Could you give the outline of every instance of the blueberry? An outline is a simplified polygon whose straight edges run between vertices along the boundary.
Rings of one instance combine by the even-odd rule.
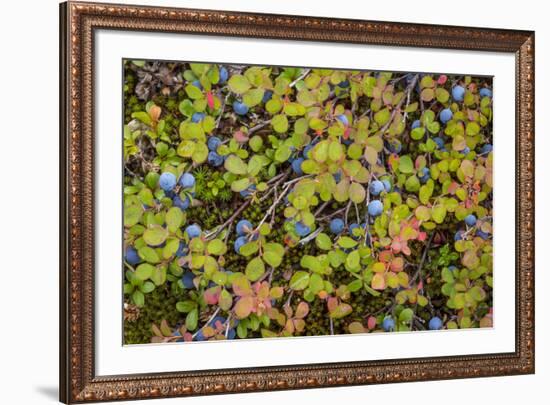
[[[462,154],[467,155],[469,152],[470,154],[470,149],[469,147],[465,147],[461,152]]]
[[[237,224],[236,227],[236,231],[239,236],[243,236],[250,232],[253,228],[251,222],[245,219],[241,219]]]
[[[476,236],[477,236],[485,240],[487,240],[489,238],[489,234],[480,230],[477,230],[476,232]]]
[[[381,192],[385,190],[384,184],[380,181],[378,180],[374,180],[376,181],[372,181],[369,186],[370,193],[376,196],[380,194]]]
[[[341,122],[344,126],[349,126],[349,122],[347,116],[343,114],[339,114],[341,115],[336,116],[336,119]]]
[[[343,220],[339,218],[335,218],[331,220],[330,225],[330,231],[335,234],[340,234],[343,230],[345,225]]]
[[[226,318],[225,318],[221,316],[215,316],[208,324],[208,326],[210,326],[214,328],[216,328],[218,322],[223,325],[226,321]]]
[[[228,329],[227,338],[228,339],[235,339],[236,335],[235,329]]]
[[[463,236],[465,231],[464,230],[460,230],[456,232],[454,236],[454,240],[457,241],[462,240]]]
[[[159,178],[159,184],[161,188],[165,191],[169,191],[173,190],[176,185],[177,180],[175,175],[169,172],[166,172],[161,174]]]
[[[440,121],[444,124],[451,120],[453,116],[453,115],[452,111],[448,108],[442,110],[439,117]]]
[[[196,80],[192,82],[192,86],[193,85],[201,90],[202,90],[202,86],[199,80]]]
[[[343,80],[345,81],[342,81],[337,85],[342,88],[346,88],[349,87],[350,84],[348,80]]]
[[[189,225],[185,230],[186,235],[187,234],[190,239],[194,238],[199,237],[201,233],[201,229],[199,225],[195,224],[191,224],[193,225]]]
[[[309,159],[310,156],[309,155],[311,150],[314,146],[313,144],[309,144],[304,148],[303,153],[303,155],[307,158]]]
[[[228,80],[228,73],[227,69],[223,66],[222,65],[219,69],[219,83],[223,84],[224,83]]]
[[[443,325],[443,323],[441,319],[439,317],[435,316],[436,317],[431,318],[428,325],[429,330],[437,330],[442,329]]]
[[[444,140],[440,137],[437,137],[433,138],[433,140],[436,144],[438,148],[439,149],[443,149],[445,147]]]
[[[372,200],[368,205],[368,212],[370,216],[376,217],[382,214],[384,208],[382,203],[378,200]]]
[[[482,97],[487,97],[491,98],[492,96],[492,91],[488,88],[482,88],[481,90],[480,88],[479,95]]]
[[[208,339],[204,336],[202,329],[200,329],[194,337],[195,341],[204,341]]]
[[[237,115],[246,115],[248,112],[249,108],[244,103],[237,101],[236,100],[233,104],[233,109]]]
[[[207,160],[210,165],[216,167],[217,167],[221,166],[224,162],[224,158],[217,153],[213,151],[210,151],[208,154]]]
[[[234,249],[236,253],[240,253],[240,248],[248,242],[246,237],[245,236],[241,236],[237,238],[234,243]]]
[[[180,186],[181,186],[186,189],[192,188],[195,184],[195,180],[194,176],[190,173],[184,173],[181,177],[179,181]]]
[[[176,254],[177,257],[181,257],[185,255],[187,252],[187,246],[184,242],[180,240],[179,246],[177,251]]]
[[[394,331],[395,329],[395,322],[392,318],[388,316],[389,317],[385,317],[382,324],[383,329],[387,332]]]
[[[205,115],[204,113],[196,112],[192,115],[191,120],[194,123],[198,123],[202,121],[205,117]]]
[[[185,200],[183,200],[178,196],[176,195],[173,199],[173,205],[183,210],[186,210],[190,205],[190,201],[189,197],[186,196]]]
[[[255,184],[251,184],[247,189],[240,191],[240,193],[241,197],[245,198],[251,196],[254,190],[256,190],[256,186]]]
[[[413,129],[417,128],[421,126],[421,124],[420,120],[416,120],[412,123],[411,128]]]
[[[465,223],[469,226],[471,227],[476,225],[477,219],[475,215],[471,214],[465,218]]]
[[[300,157],[293,160],[291,165],[294,172],[296,174],[300,176],[303,175],[303,170],[302,172],[301,166],[304,161],[304,158]]]
[[[402,149],[402,144],[399,140],[395,139],[391,139],[393,140],[387,142],[387,146],[388,150],[392,153],[400,153]]]
[[[265,90],[262,100],[263,103],[267,103],[272,98],[273,92],[269,90],[267,90],[266,92]]]
[[[457,85],[452,88],[452,96],[455,101],[459,101],[459,102],[463,101],[464,97],[465,91],[464,87],[460,86],[461,85]]]
[[[491,152],[492,152],[493,148],[492,144],[485,144],[481,149],[481,153],[483,154],[487,154]]]
[[[336,183],[339,183],[341,181],[342,175],[341,171],[337,171],[337,172],[333,174],[334,179]]]
[[[297,222],[295,225],[295,230],[298,235],[303,237],[304,236],[308,235],[311,231],[311,228],[301,222]]]
[[[141,258],[139,257],[138,253],[134,247],[128,246],[125,253],[125,258],[128,263],[133,266],[141,262]]]
[[[419,177],[420,182],[424,184],[425,183],[429,180],[430,176],[430,171],[427,167],[423,167],[425,168],[422,168],[420,173],[420,179]]]
[[[186,289],[191,289],[195,288],[193,281],[195,277],[195,276],[192,272],[188,271],[184,273],[181,279],[182,283]]]
[[[390,181],[386,179],[385,178],[382,182],[384,186],[384,188],[386,192],[390,192],[392,188]]]
[[[222,142],[221,139],[215,136],[211,136],[208,138],[207,145],[209,150],[215,152],[216,152],[218,147],[220,146]]]

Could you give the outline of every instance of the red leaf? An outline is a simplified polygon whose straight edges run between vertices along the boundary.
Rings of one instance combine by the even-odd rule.
[[[214,109],[214,98],[210,90],[206,94],[207,101],[208,105],[211,109]]]
[[[338,304],[338,300],[334,297],[329,297],[327,301],[327,307],[329,312],[331,312],[336,308]]]
[[[368,329],[374,329],[376,326],[377,322],[375,317],[370,315],[367,321],[367,325]]]
[[[371,283],[371,287],[376,290],[383,290],[385,287],[385,279],[384,275],[380,273],[376,273],[373,277]]]
[[[404,259],[400,257],[397,257],[393,259],[391,263],[391,270],[394,272],[399,272],[403,270],[404,264]]]
[[[249,296],[245,296],[245,297],[240,298],[235,305],[234,310],[237,317],[237,318],[242,319],[247,317],[252,311],[254,302],[253,298]]]
[[[204,293],[204,298],[207,304],[212,305],[217,304],[220,295],[221,289],[222,288],[218,286],[207,289]]]
[[[299,303],[295,311],[295,317],[298,318],[303,318],[308,314],[309,310],[309,305],[305,302],[303,301]]]
[[[233,135],[234,138],[237,142],[242,143],[247,142],[249,138],[248,137],[248,136],[241,131],[239,130],[240,131],[236,131]]]

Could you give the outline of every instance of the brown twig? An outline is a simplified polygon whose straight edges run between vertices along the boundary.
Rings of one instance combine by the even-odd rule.
[[[430,249],[433,238],[436,232],[432,232],[429,238],[426,246],[423,253],[417,269],[415,273],[411,279],[409,283],[409,287],[410,286],[414,283],[421,273],[424,263],[427,257],[427,254]]]
[[[383,134],[389,128],[395,117],[395,116],[399,110],[400,111],[406,99],[406,97],[402,97],[402,98],[399,102],[394,108],[390,117],[390,118],[386,124],[381,128],[380,133]],[[405,91],[408,93],[408,94],[410,98],[410,93],[413,89],[415,86],[419,76],[419,74],[415,75],[413,79],[408,85]]]

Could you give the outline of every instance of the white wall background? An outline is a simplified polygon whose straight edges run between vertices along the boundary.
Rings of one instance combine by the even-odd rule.
[[[13,0],[4,4],[0,18],[0,219],[0,353],[1,403],[43,405],[57,402],[58,348],[57,290],[58,277],[58,0]],[[222,2],[211,0],[131,0],[118,3],[149,3],[174,6],[396,21],[536,30],[536,122],[537,164],[537,269],[536,284],[537,332],[537,374],[530,376],[382,385],[376,386],[277,392],[185,399],[186,404],[205,404],[221,401],[227,404],[273,404],[277,403],[326,404],[340,402],[372,403],[405,401],[409,404],[445,404],[517,402],[546,403],[543,387],[550,379],[550,328],[546,310],[550,305],[550,294],[545,290],[550,284],[550,274],[547,269],[549,239],[544,228],[549,226],[547,177],[543,176],[550,171],[550,160],[545,155],[550,147],[550,123],[547,118],[550,102],[546,92],[550,91],[550,27],[545,2],[532,0],[497,2],[466,0],[453,4],[434,1],[393,0],[389,3],[348,0],[331,1],[237,0]],[[149,401],[150,404],[175,404],[183,399]]]

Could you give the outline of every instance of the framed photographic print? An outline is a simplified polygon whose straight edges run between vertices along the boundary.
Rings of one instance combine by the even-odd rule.
[[[534,32],[91,3],[70,2],[61,4],[61,376],[61,401],[70,403],[521,374],[534,373]]]

